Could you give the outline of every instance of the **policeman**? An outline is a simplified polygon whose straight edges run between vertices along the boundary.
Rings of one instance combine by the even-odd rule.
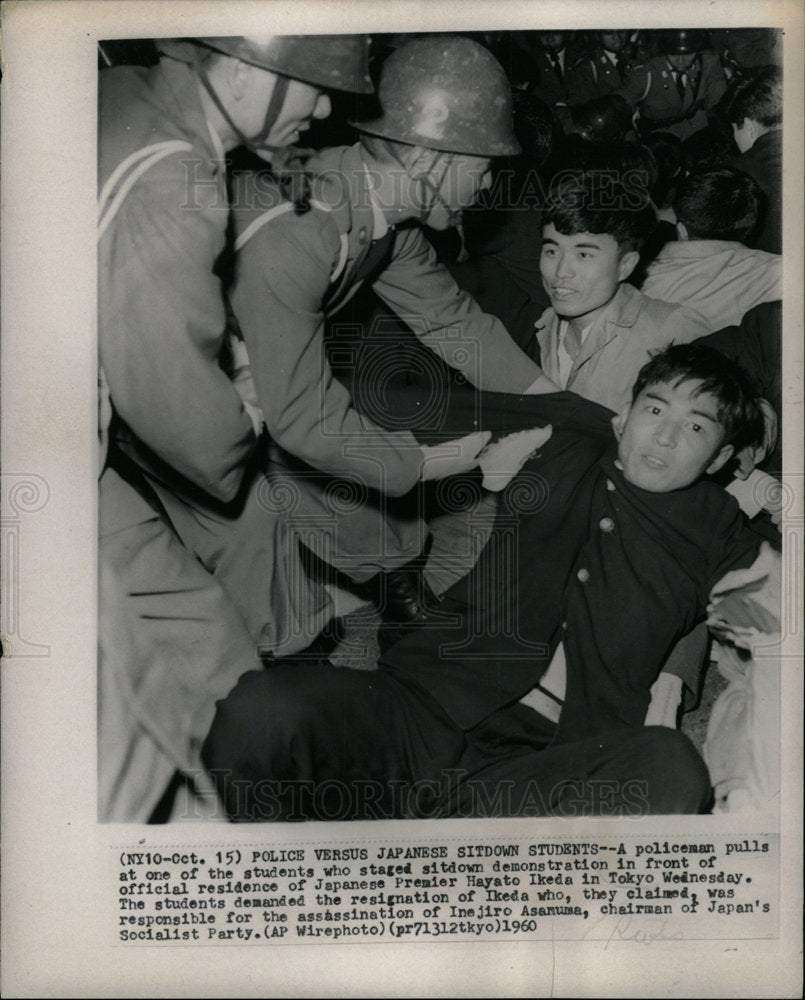
[[[445,406],[436,354],[478,388],[523,393],[543,378],[540,368],[520,351],[498,319],[485,313],[438,262],[418,222],[440,231],[452,227],[488,180],[491,159],[520,152],[512,130],[510,90],[505,75],[489,52],[470,38],[432,37],[409,41],[386,58],[379,85],[380,117],[356,122],[362,140],[354,146],[326,149],[306,163],[310,210],[296,215],[278,187],[255,175],[238,178],[235,217],[239,258],[233,303],[251,359],[257,396],[274,443],[274,472],[293,481],[286,494],[299,500],[293,516],[317,527],[306,542],[319,556],[361,584],[386,570],[387,610],[401,622],[415,620],[429,596],[417,578],[424,531],[419,518],[404,519],[388,506],[387,496],[403,496],[428,474],[421,449],[408,426],[395,426],[393,394],[400,353],[398,334],[374,333],[374,361],[360,393],[363,413],[359,418],[349,394],[333,377],[322,351],[326,319],[338,314],[338,322],[365,332],[371,325],[364,314],[354,312],[354,295],[362,284],[370,285],[383,303],[406,322],[427,349],[420,352],[420,372],[434,380],[432,417]],[[331,517],[332,477],[346,475],[372,489],[364,502]],[[364,349],[358,342],[357,364]]]
[[[318,629],[308,621],[325,613],[326,599],[309,589],[296,565],[298,544],[277,516],[256,502],[255,427],[235,388],[217,363],[224,339],[225,311],[214,263],[225,246],[229,209],[224,170],[224,153],[243,142],[265,158],[297,139],[313,119],[330,113],[325,87],[369,92],[365,40],[359,36],[315,37],[262,36],[163,41],[159,65],[148,68],[125,66],[102,71],[100,84],[99,141],[99,348],[114,410],[107,461],[100,480],[101,565],[115,586],[102,591],[102,613],[115,622],[101,665],[102,678],[113,664],[116,682],[101,685],[102,731],[114,734],[101,748],[101,810],[105,818],[145,820],[175,767],[191,770],[218,699],[256,659],[256,641],[290,653],[305,645]],[[137,636],[136,649],[123,635]]]
[[[619,30],[597,31],[598,44],[590,54],[572,66],[568,75],[568,100],[571,105],[581,104],[609,94],[623,86],[633,61],[630,56],[630,39],[628,31]]]
[[[619,91],[640,114],[640,126],[643,131],[661,130],[675,134],[684,140],[708,125],[708,111],[713,109],[726,90],[726,78],[717,55],[707,47],[707,36],[705,31],[694,29],[679,29],[660,32],[658,39],[660,54],[633,68],[624,85]]]
[[[568,74],[571,68],[571,61],[567,46],[572,33],[564,31],[548,31],[536,32],[516,32],[514,38],[516,47],[513,51],[513,57],[510,72],[513,86],[534,93],[550,107],[567,104],[568,100]]]

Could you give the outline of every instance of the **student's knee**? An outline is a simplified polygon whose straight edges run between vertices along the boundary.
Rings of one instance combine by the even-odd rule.
[[[283,751],[305,728],[315,711],[315,703],[310,686],[304,682],[302,669],[298,682],[294,683],[293,671],[273,671],[269,669],[244,674],[229,695],[217,703],[215,716],[202,750],[203,763],[215,781],[229,815],[236,818],[241,816],[259,784],[278,777],[277,771],[282,769],[285,756]]]
[[[687,736],[680,731],[660,726],[644,728],[640,751],[648,786],[648,810],[654,814],[696,814],[709,811],[712,805],[712,790],[709,772],[703,760]]]

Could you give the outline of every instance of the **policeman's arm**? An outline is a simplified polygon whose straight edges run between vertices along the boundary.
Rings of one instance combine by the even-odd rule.
[[[388,431],[356,411],[350,393],[334,376],[325,353],[323,302],[327,294],[333,262],[337,260],[341,244],[333,222],[315,209],[300,218],[290,213],[266,225],[241,250],[232,302],[249,354],[258,400],[270,435],[284,449],[317,469],[335,475],[352,476],[389,495],[403,495],[418,481],[423,456],[414,437],[408,430]]]
[[[421,341],[453,367],[462,372],[475,387],[490,391],[513,393],[532,392],[535,382],[545,386],[541,391],[556,391],[539,380],[545,377],[540,367],[523,353],[497,318],[484,312],[473,298],[459,288],[447,269],[438,262],[434,251],[420,229],[413,227],[397,233],[392,261],[374,284],[375,292],[412,330]]]

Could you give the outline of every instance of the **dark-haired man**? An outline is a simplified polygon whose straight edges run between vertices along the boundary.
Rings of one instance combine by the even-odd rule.
[[[767,203],[760,231],[751,242],[751,246],[773,253],[782,253],[782,123],[783,113],[782,70],[777,65],[758,68],[738,83],[728,105],[728,117],[732,124],[734,139],[740,153],[730,164],[754,177],[766,195]]]
[[[651,299],[624,282],[638,264],[640,247],[656,225],[656,215],[645,193],[616,182],[607,171],[591,172],[562,179],[551,189],[543,216],[541,276],[552,305],[535,325],[543,371],[554,383],[617,411],[628,400],[632,382],[652,350],[662,349],[672,342],[687,342],[709,332],[700,316],[692,309]]]
[[[782,261],[781,256],[747,248],[747,244],[758,223],[763,197],[760,187],[751,176],[729,167],[690,175],[682,184],[674,201],[678,240],[667,243],[648,267],[641,289],[646,295],[670,302],[682,303],[694,309],[705,319],[710,333],[740,323],[745,313],[757,305],[780,299],[782,295]]]
[[[704,811],[711,795],[707,771],[686,737],[676,730],[643,725],[651,689],[670,647],[704,617],[711,587],[730,569],[751,565],[760,546],[731,497],[704,478],[763,435],[763,421],[750,380],[742,370],[716,352],[693,344],[670,347],[643,368],[628,402],[616,417],[600,406],[559,393],[529,398],[529,420],[539,411],[552,425],[552,435],[506,490],[493,535],[471,574],[448,591],[439,625],[409,634],[382,658],[377,673],[334,669],[329,664],[248,673],[220,706],[203,754],[232,816],[240,820],[282,818],[356,818],[489,815],[627,815]],[[558,659],[564,662],[567,680],[558,722],[524,700]],[[453,614],[455,626],[445,629],[443,615]]]

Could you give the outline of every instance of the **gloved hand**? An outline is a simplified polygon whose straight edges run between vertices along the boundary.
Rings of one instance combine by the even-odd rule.
[[[491,438],[491,431],[478,431],[463,437],[432,446],[420,445],[423,456],[422,470],[420,477],[421,481],[431,481],[466,472],[477,466],[479,455]]]

